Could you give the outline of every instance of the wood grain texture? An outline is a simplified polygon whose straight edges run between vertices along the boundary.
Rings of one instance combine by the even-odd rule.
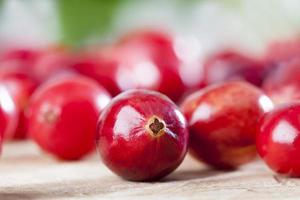
[[[59,161],[48,155],[41,153],[39,149],[31,142],[16,142],[14,143],[9,143],[4,146],[0,167],[0,200],[37,199],[103,199],[120,199],[125,200],[140,199],[144,200],[153,199],[157,200],[162,199],[198,199],[211,200],[222,199],[231,200],[235,199],[239,200],[284,199],[300,199],[300,179],[293,179],[275,175],[270,171],[259,161],[249,164],[236,171],[228,172],[215,171],[199,164],[188,156],[184,162],[176,171],[160,182],[150,183],[137,183],[125,181],[112,174],[99,160],[96,154],[82,161],[72,162]]]

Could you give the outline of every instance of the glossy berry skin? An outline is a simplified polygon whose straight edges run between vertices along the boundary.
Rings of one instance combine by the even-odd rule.
[[[12,138],[17,139],[22,139],[26,138],[27,134],[27,129],[28,121],[27,117],[25,113],[27,110],[28,105],[30,97],[33,92],[38,85],[38,82],[27,74],[28,73],[23,73],[23,71],[13,70],[0,70],[0,79],[2,83],[6,85],[10,94],[12,97],[17,108],[18,114],[18,124],[17,128],[15,132],[12,136]]]
[[[29,133],[33,140],[44,150],[62,159],[71,160],[79,159],[93,150],[95,138],[97,120],[100,113],[110,100],[110,97],[107,91],[92,80],[88,78],[79,76],[68,79],[60,79],[49,83],[42,86],[35,91],[30,102],[29,117]]]
[[[278,173],[285,174],[291,176],[300,177],[300,123],[299,119],[300,111],[300,103],[292,103],[290,104],[282,105],[270,112],[265,115],[260,121],[256,140],[257,150],[260,156],[271,169]]]
[[[183,116],[177,108],[175,104],[165,96],[157,92],[146,90],[131,90],[121,94],[114,98],[101,115],[98,123],[97,140],[98,151],[104,163],[115,173],[125,179],[135,181],[153,181],[162,178],[170,173],[178,167],[184,158],[187,150],[188,140],[188,132],[186,126],[186,122]]]
[[[11,94],[9,89],[4,81],[0,80],[0,119],[1,123],[0,130],[0,134],[2,135],[2,139],[8,139],[13,137],[16,132],[18,126],[19,112],[20,112],[18,107]]]
[[[275,70],[267,76],[263,84],[263,88],[267,95],[272,99],[274,103],[279,104],[284,103],[288,103],[292,101],[299,101],[300,99],[300,59],[296,59],[291,61],[280,64],[276,70]]]
[[[118,69],[118,63],[114,61],[109,58],[102,56],[102,52],[98,53],[94,51],[88,52],[81,52],[77,57],[76,61],[73,63],[72,68],[81,74],[89,77],[94,79],[95,80],[109,91],[111,95],[115,96],[121,92],[121,90],[117,83],[115,76],[116,72]]]
[[[100,84],[104,86],[114,95],[129,89],[147,89],[159,91],[175,101],[179,100],[186,88],[179,71],[180,63],[174,51],[171,37],[166,34],[158,32],[137,32],[124,37],[115,45],[108,48],[104,48],[97,51],[88,52],[86,57],[74,64],[74,68],[81,73],[97,80]]]
[[[245,82],[229,82],[210,86],[197,92],[188,97],[183,103],[181,108],[188,122],[190,134],[190,149],[193,156],[199,160],[218,169],[235,169],[240,165],[248,162],[254,159],[256,155],[255,144],[255,134],[258,121],[262,114],[269,110],[273,107],[272,103],[269,98],[262,93],[259,89]]]
[[[206,61],[204,65],[204,81],[207,86],[214,83],[218,83],[230,80],[245,80],[257,86],[261,85],[266,71],[264,67],[262,62],[258,61],[258,60],[247,56],[235,51],[228,50],[215,54],[209,57]]]

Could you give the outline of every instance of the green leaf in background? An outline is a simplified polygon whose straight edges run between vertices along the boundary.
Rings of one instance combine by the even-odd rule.
[[[117,0],[57,0],[58,8],[58,12],[62,30],[62,42],[72,45],[79,45],[83,43],[87,38],[91,37],[100,36],[109,30],[112,20],[114,13],[118,6],[121,1]]]

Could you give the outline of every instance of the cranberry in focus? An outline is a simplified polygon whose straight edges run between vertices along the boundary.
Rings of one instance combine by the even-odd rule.
[[[97,142],[98,150],[103,161],[113,172],[125,179],[136,181],[150,181],[157,180],[166,176],[178,167],[184,158],[187,150],[188,140],[188,133],[185,120],[175,104],[165,96],[157,92],[145,90],[132,90],[123,93],[114,98],[110,104],[105,109],[101,115],[98,123],[97,138]]]
[[[261,157],[269,167],[273,170],[278,173],[285,174],[291,176],[300,177],[300,123],[299,119],[300,113],[300,106],[299,102],[294,104],[289,104],[281,106],[266,114],[260,121],[260,125],[258,129],[257,138],[256,143],[258,152]]]
[[[207,86],[214,83],[218,83],[230,80],[244,80],[253,84],[257,86],[261,85],[265,75],[266,70],[262,62],[250,57],[248,57],[240,53],[232,51],[224,51],[211,56],[206,61],[204,65],[204,81]]]
[[[256,158],[255,140],[256,128],[259,118],[267,111],[271,109],[273,105],[269,98],[264,95],[262,91],[248,83],[244,82],[229,82],[210,86],[203,89],[189,96],[183,103],[181,108],[188,122],[190,134],[190,149],[193,156],[198,159],[218,169],[233,169]]]
[[[88,78],[77,76],[67,80],[62,79],[48,83],[42,86],[35,91],[30,102],[29,115],[29,134],[40,147],[46,151],[62,159],[73,160],[78,159],[82,157],[93,150],[94,146],[97,121],[99,115],[102,110],[110,101],[110,96],[107,91],[92,80]]]

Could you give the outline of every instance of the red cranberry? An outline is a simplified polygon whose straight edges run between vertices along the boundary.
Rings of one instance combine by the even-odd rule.
[[[213,55],[207,59],[204,65],[204,77],[205,81],[204,82],[208,85],[214,83],[223,82],[229,80],[245,80],[255,85],[260,86],[263,80],[265,72],[264,66],[263,66],[262,62],[246,56],[240,53],[232,51],[226,51]]]
[[[277,104],[291,102],[291,101],[300,100],[300,59],[296,59],[294,60],[289,62],[283,63],[274,71],[268,75],[263,84],[263,88],[268,96]]]
[[[110,100],[110,97],[106,90],[101,87],[91,79],[77,76],[67,80],[62,79],[43,85],[35,91],[30,102],[29,117],[29,134],[40,147],[46,151],[55,155],[60,158],[69,160],[78,159],[90,152],[94,146],[96,127],[98,116],[102,110]]]
[[[269,44],[266,50],[265,59],[267,64],[272,65],[276,65],[279,63],[289,61],[295,58],[299,58],[300,56],[300,39],[298,38],[293,38],[295,39],[291,39],[280,41],[276,41]]]
[[[6,115],[4,111],[4,109],[3,111],[1,107],[0,112],[0,124],[1,122],[0,131],[0,155],[2,151],[2,146],[4,138],[4,135],[8,124],[7,121]]]
[[[70,53],[67,49],[63,48],[50,48],[45,50],[44,50],[36,60],[32,66],[32,72],[35,77],[41,82],[42,82],[59,73],[62,73],[67,71],[71,71],[71,64],[73,59]]]
[[[118,67],[118,64],[114,61],[108,58],[103,56],[102,53],[92,53],[90,52],[86,53],[82,53],[81,51],[81,54],[77,60],[73,65],[73,69],[86,76],[88,76],[96,80],[99,84],[103,86],[114,96],[120,93],[121,91],[116,81],[115,75]]]
[[[39,50],[33,49],[25,49],[19,48],[21,49],[14,49],[3,52],[0,56],[0,68],[8,69],[21,70],[22,70],[28,74],[32,74],[32,67],[37,58],[39,57],[41,52]]]
[[[0,121],[4,123],[1,124],[0,131],[1,134],[3,128],[3,138],[5,139],[12,138],[14,135],[16,131],[18,124],[18,119],[19,115],[17,114],[21,111],[19,111],[17,106],[16,103],[11,95],[10,91],[4,81],[0,80]]]
[[[105,109],[101,115],[98,123],[97,140],[98,150],[105,164],[114,172],[125,179],[137,181],[146,181],[157,180],[167,175],[177,168],[182,161],[186,153],[188,140],[188,133],[185,120],[183,116],[177,108],[175,104],[170,101],[167,97],[157,92],[145,90],[132,90],[123,93],[114,98],[112,102]]]
[[[198,159],[218,169],[233,169],[251,160],[256,157],[255,142],[255,133],[258,120],[263,113],[271,109],[273,105],[269,98],[262,93],[259,89],[245,82],[230,82],[211,86],[197,92],[188,97],[184,102],[182,106],[182,110],[188,121],[190,136],[190,147],[192,155]]]
[[[13,138],[18,139],[22,139],[26,137],[27,129],[27,117],[25,116],[25,112],[27,109],[29,99],[34,90],[37,86],[38,85],[37,81],[21,71],[7,70],[3,70],[1,71],[0,72],[0,80],[2,80],[2,83],[6,85],[17,107],[18,115],[18,126],[15,133],[13,134]]]
[[[26,63],[27,62],[31,62],[37,58],[39,54],[39,51],[32,49],[21,48],[19,49],[14,49],[3,52],[2,53],[0,56],[0,61],[9,60],[15,60],[22,61]]]
[[[174,42],[172,37],[165,33],[157,31],[141,31],[133,33],[122,39],[119,46],[123,49],[119,52],[128,56],[121,58],[121,63],[127,67],[123,68],[124,72],[121,71],[118,79],[121,87],[128,88],[143,88],[156,90],[165,94],[173,100],[176,101],[182,96],[186,89],[180,73],[180,68],[181,64],[174,49]],[[128,82],[135,86],[136,87],[130,87]],[[123,76],[126,72],[127,77]]]
[[[300,153],[300,123],[299,119],[300,111],[300,104],[298,103],[281,106],[266,114],[260,121],[259,129],[258,130],[256,143],[258,152],[261,157],[270,168],[276,172],[284,174],[291,176],[295,176],[300,177],[300,161],[299,157]]]
[[[83,62],[75,64],[75,67],[79,72],[94,78],[101,84],[109,88],[113,95],[125,90],[139,88],[156,90],[165,94],[174,100],[177,100],[181,97],[185,90],[185,86],[180,75],[179,70],[180,63],[175,54],[172,41],[167,35],[160,33],[145,32],[134,34],[123,39],[116,45],[110,48],[106,48],[99,51]]]

